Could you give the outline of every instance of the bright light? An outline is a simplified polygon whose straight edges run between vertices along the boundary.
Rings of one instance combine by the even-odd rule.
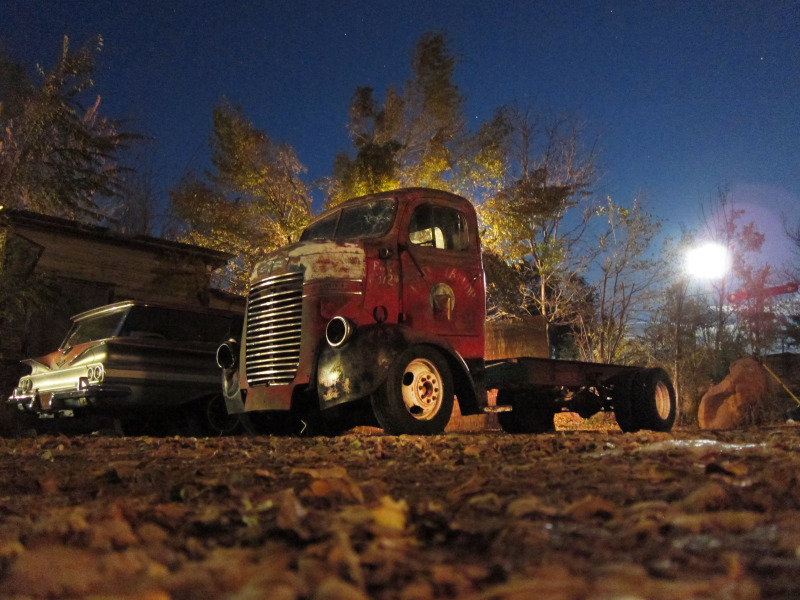
[[[719,279],[725,276],[730,268],[731,264],[730,256],[726,247],[716,243],[708,242],[700,246],[689,250],[686,254],[685,269],[693,277],[700,279]]]

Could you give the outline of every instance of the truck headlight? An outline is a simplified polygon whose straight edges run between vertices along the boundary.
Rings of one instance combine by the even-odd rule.
[[[341,316],[336,316],[329,321],[326,327],[326,339],[329,345],[335,348],[344,344],[351,336],[355,328],[349,320]]]
[[[239,348],[238,340],[232,339],[221,344],[217,350],[216,356],[216,360],[219,367],[226,370],[233,369],[238,364]]]

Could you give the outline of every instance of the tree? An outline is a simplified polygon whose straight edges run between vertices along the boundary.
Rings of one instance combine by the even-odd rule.
[[[638,201],[634,200],[632,208],[624,208],[608,198],[607,203],[598,209],[597,215],[607,219],[608,230],[598,238],[599,259],[596,268],[598,275],[592,287],[593,311],[582,311],[577,314],[577,339],[583,360],[609,363],[620,362],[630,362],[637,357],[633,327],[637,321],[641,321],[653,298],[655,285],[661,278],[664,266],[650,256],[651,243],[661,227]]]
[[[595,154],[593,149],[586,150],[582,144],[582,129],[571,117],[532,116],[529,111],[501,109],[495,117],[495,131],[506,132],[505,139],[495,138],[495,149],[505,148],[506,158],[497,160],[504,172],[499,192],[490,197],[479,206],[484,246],[518,270],[521,278],[519,313],[540,314],[544,317],[548,330],[553,324],[566,323],[574,316],[578,307],[587,300],[583,278],[598,250],[585,243],[585,235],[594,210],[589,191],[595,176]]]
[[[718,190],[717,201],[709,209],[704,211],[705,231],[707,238],[727,248],[731,258],[731,268],[728,274],[712,285],[714,292],[714,310],[716,323],[714,333],[714,360],[713,379],[719,381],[727,373],[728,365],[748,350],[747,317],[739,310],[729,310],[728,294],[736,289],[763,286],[767,280],[770,269],[769,265],[757,265],[752,259],[753,254],[759,253],[764,241],[764,236],[753,222],[742,225],[741,220],[745,215],[745,210],[733,207],[728,198],[728,189],[723,187]],[[749,351],[759,353],[759,349],[751,347]],[[749,340],[756,341],[756,337]]]
[[[72,53],[65,35],[60,56],[53,70],[46,71],[40,67],[41,88],[29,83],[19,67],[0,56],[0,127],[0,205],[71,218],[79,218],[97,221],[102,219],[96,201],[98,197],[120,197],[122,192],[121,179],[123,170],[117,162],[117,155],[135,136],[121,132],[119,123],[100,115],[100,96],[90,97],[88,92],[92,88],[96,54],[102,48],[102,38],[98,37],[94,46],[86,46]],[[88,105],[83,104],[84,99],[90,100]]]
[[[783,329],[782,333],[785,340],[786,345],[790,347],[800,347],[800,315],[796,314],[788,316],[783,325]]]
[[[10,60],[4,50],[0,47],[0,120],[5,125],[10,121],[18,118],[24,112],[26,103],[30,97],[34,95],[35,89],[26,74],[23,66]]]
[[[187,242],[235,254],[223,286],[237,292],[245,291],[250,272],[257,261],[273,250],[294,240],[307,223],[311,215],[310,197],[301,176],[305,169],[290,146],[273,140],[245,117],[240,109],[223,100],[213,109],[213,130],[210,140],[212,169],[202,178],[194,174],[188,174],[170,194],[173,213],[182,226],[172,235]]]
[[[713,310],[705,294],[690,293],[690,279],[683,271],[683,262],[681,258],[696,242],[696,232],[683,231],[677,244],[667,244],[662,250],[658,273],[662,284],[649,316],[640,347],[645,351],[644,362],[668,366],[677,396],[680,418],[684,424],[696,424],[696,415],[702,390],[708,387],[713,359],[713,348],[715,317]]]
[[[390,86],[381,105],[374,99],[374,90],[369,87],[357,87],[350,104],[348,129],[356,154],[352,158],[346,153],[339,153],[334,162],[333,175],[326,183],[326,204],[333,206],[348,198],[404,186],[424,186],[442,189],[451,189],[447,179],[457,164],[457,143],[464,126],[463,98],[453,80],[456,59],[450,51],[446,37],[441,33],[426,33],[416,43],[411,62],[412,76],[401,92]]]

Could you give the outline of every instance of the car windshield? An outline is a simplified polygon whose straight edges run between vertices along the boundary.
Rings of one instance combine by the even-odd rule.
[[[392,198],[381,198],[346,207],[325,217],[308,227],[301,236],[301,241],[318,240],[351,240],[380,237],[388,232],[392,225],[396,209],[396,201]]]
[[[71,348],[77,345],[93,341],[111,338],[118,335],[125,317],[128,311],[127,307],[120,309],[79,320],[74,322],[64,341],[61,345],[61,349]]]

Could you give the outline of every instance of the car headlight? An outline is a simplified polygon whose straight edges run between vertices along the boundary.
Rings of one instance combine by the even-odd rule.
[[[32,379],[28,378],[29,377],[25,377],[20,379],[18,386],[21,393],[25,394],[30,392],[32,388]]]

